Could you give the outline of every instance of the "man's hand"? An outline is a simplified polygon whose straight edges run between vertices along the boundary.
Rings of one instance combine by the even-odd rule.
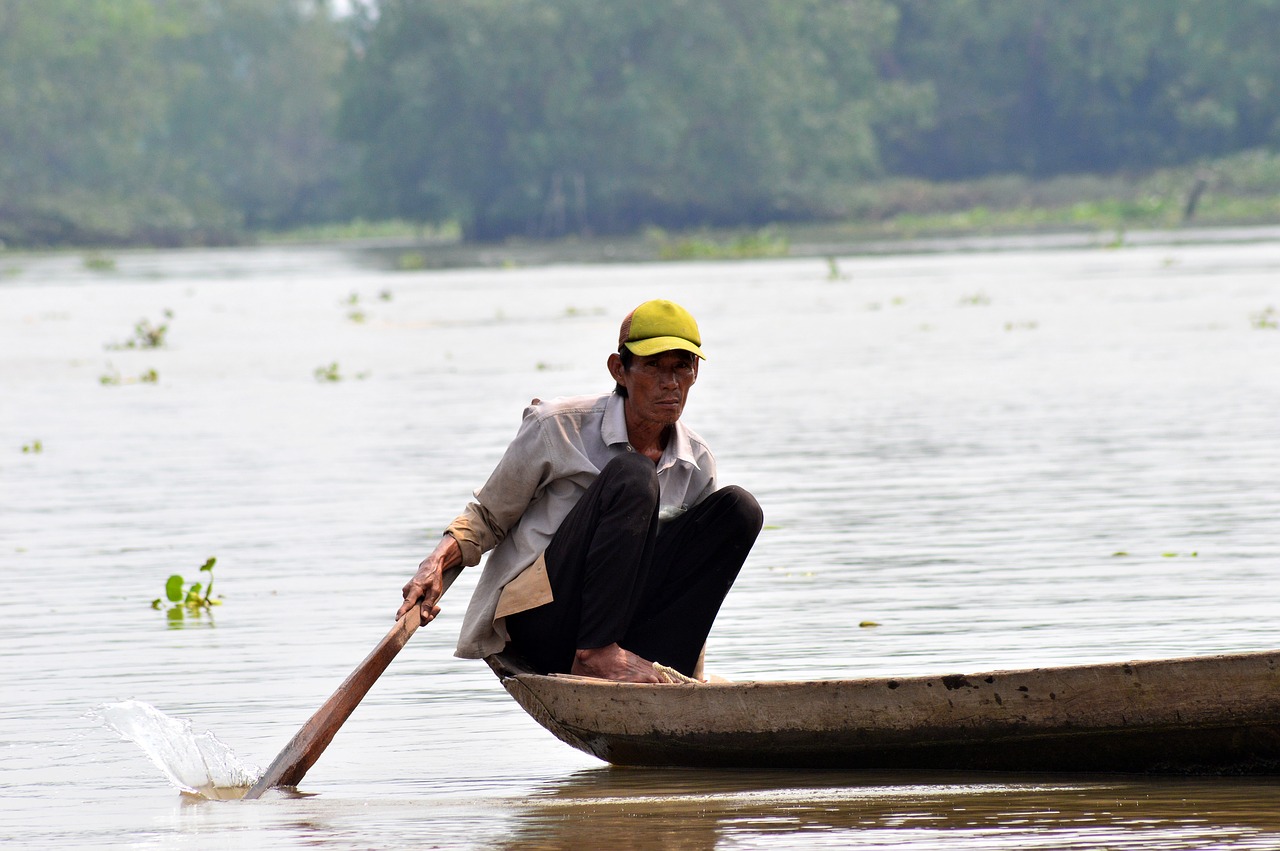
[[[435,618],[442,610],[436,604],[444,592],[443,576],[444,570],[462,563],[461,552],[454,538],[446,535],[432,552],[421,562],[415,575],[403,586],[402,593],[404,601],[397,611],[395,618],[399,619],[415,605],[421,605],[421,624],[425,625]]]
[[[605,647],[589,649],[580,649],[576,651],[571,673],[578,676],[593,677],[623,682],[654,683],[663,683],[668,682],[659,677],[651,662],[614,643]]]

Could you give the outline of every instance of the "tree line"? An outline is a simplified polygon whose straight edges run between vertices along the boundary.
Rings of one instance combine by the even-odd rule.
[[[1049,175],[1152,169],[1280,142],[1280,0],[669,0],[363,0],[337,10],[328,0],[0,0],[0,239],[9,246],[102,243],[190,244],[235,241],[248,233],[360,218],[459,223],[470,238],[626,232],[651,225],[674,229],[839,217],[852,189],[891,175],[946,181],[994,174]]]

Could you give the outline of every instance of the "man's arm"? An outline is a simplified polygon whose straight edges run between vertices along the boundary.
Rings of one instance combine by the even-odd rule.
[[[545,456],[545,445],[534,405],[525,410],[521,427],[486,483],[476,494],[476,498],[449,526],[439,544],[420,564],[414,576],[402,589],[404,601],[397,612],[397,619],[420,600],[423,625],[441,612],[436,603],[443,594],[443,573],[450,568],[478,564],[483,553],[499,545],[549,478],[551,463]]]
[[[402,589],[404,601],[396,613],[397,620],[420,601],[421,607],[421,624],[428,624],[441,610],[436,604],[443,593],[443,571],[463,564],[462,552],[456,539],[446,534],[431,553],[421,562],[415,575]]]

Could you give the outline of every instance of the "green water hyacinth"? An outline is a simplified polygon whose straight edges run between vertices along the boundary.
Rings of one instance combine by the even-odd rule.
[[[173,574],[167,580],[165,586],[165,597],[153,600],[151,604],[153,609],[161,609],[165,598],[172,604],[168,611],[170,619],[181,619],[188,612],[198,615],[214,606],[221,605],[221,599],[214,599],[212,595],[213,581],[213,570],[217,558],[211,557],[198,569],[202,572],[208,572],[207,584],[192,582],[189,586],[181,574]]]

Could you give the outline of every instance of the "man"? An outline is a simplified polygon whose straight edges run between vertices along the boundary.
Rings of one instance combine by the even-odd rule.
[[[667,300],[652,300],[638,306],[622,322],[618,349],[606,362],[616,388],[611,394],[532,401],[517,435],[490,477],[405,587],[398,616],[420,604],[423,624],[438,615],[444,570],[478,564],[483,553],[492,550],[466,613],[456,655],[478,659],[507,649],[540,670],[634,682],[665,682],[654,662],[699,677],[700,654],[715,617],[762,527],[762,513],[754,498],[740,487],[717,489],[714,458],[703,440],[679,420],[704,357],[697,322],[685,309]]]

